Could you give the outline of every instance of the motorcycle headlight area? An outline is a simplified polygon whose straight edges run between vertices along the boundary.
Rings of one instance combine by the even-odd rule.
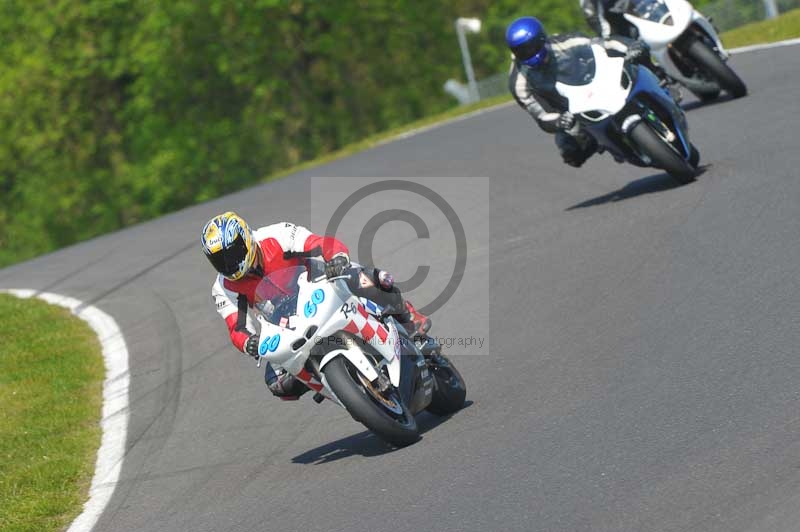
[[[603,120],[609,116],[609,114],[601,111],[593,110],[585,112],[578,114],[587,121],[595,122],[599,122]]]
[[[620,78],[620,85],[624,91],[630,91],[634,84],[636,72],[629,64],[623,69]],[[613,114],[598,110],[593,110],[584,112],[578,114],[583,119],[589,122],[600,122],[606,119]]]

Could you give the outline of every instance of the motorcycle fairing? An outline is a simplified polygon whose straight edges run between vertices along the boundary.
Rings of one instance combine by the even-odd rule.
[[[398,357],[400,346],[397,330],[393,325],[386,326],[369,314],[359,300],[349,290],[343,280],[337,280],[331,283],[310,283],[307,271],[297,278],[297,312],[286,321],[291,323],[292,329],[272,323],[262,315],[256,316],[261,327],[260,344],[267,347],[261,355],[269,361],[282,367],[308,384],[317,382],[305,379],[304,375],[312,376],[304,366],[307,356],[308,343],[341,342],[343,347],[338,346],[325,355],[320,364],[320,369],[336,356],[345,356],[369,381],[374,381],[378,376],[372,364],[360,348],[348,344],[348,340],[336,335],[339,331],[346,331],[369,344],[374,352],[385,359],[390,379],[396,387],[400,382],[401,371]],[[277,336],[281,339],[278,344],[271,344]]]
[[[569,101],[569,112],[577,115],[589,111],[601,111],[611,116],[622,109],[627,101],[628,91],[622,89],[620,84],[621,74],[624,70],[624,59],[620,57],[616,58],[609,57],[604,48],[597,44],[592,44],[591,48],[594,54],[594,76],[589,83],[581,85],[569,85],[560,81],[556,81],[555,86],[557,91]]]
[[[672,24],[666,24],[661,21],[653,21],[638,17],[630,13],[624,13],[624,18],[636,27],[642,40],[648,43],[653,53],[657,54],[680,36],[692,22],[694,10],[690,3],[685,0],[660,0],[667,6]]]

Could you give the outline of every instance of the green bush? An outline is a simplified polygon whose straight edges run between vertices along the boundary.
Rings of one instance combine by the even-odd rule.
[[[585,28],[577,0],[400,0],[354,0],[347,2],[318,2],[290,0],[6,0],[0,3],[0,32],[5,40],[0,52],[0,125],[4,133],[0,156],[0,267],[256,183],[281,169],[324,155],[365,137],[453,107],[456,102],[441,90],[447,78],[464,79],[453,22],[458,16],[481,17],[484,30],[468,37],[478,78],[507,69],[509,54],[503,43],[506,24],[516,17],[528,13],[542,18],[551,33]]]

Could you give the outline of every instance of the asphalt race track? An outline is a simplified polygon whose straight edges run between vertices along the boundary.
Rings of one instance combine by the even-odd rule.
[[[562,164],[551,142],[520,109],[509,106],[434,129],[307,172],[210,202],[1,271],[0,288],[35,288],[78,298],[112,314],[123,330],[131,356],[130,432],[120,483],[95,530],[104,531],[438,531],[797,531],[800,524],[800,162],[797,139],[800,56],[795,46],[736,55],[731,62],[752,91],[746,99],[699,106],[686,99],[692,137],[707,169],[697,182],[679,187],[662,173],[616,164],[607,156],[598,156],[576,171]],[[485,348],[454,358],[468,382],[468,407],[445,421],[422,415],[423,439],[407,449],[391,450],[332,404],[315,405],[308,396],[293,404],[271,398],[254,363],[234,351],[208,297],[213,274],[197,243],[203,222],[217,212],[234,208],[256,225],[290,218],[322,232],[320,213],[331,207],[323,187],[349,187],[347,177],[384,178],[433,176],[442,196],[460,206],[465,228],[476,237],[468,252],[467,277],[449,303],[434,315],[436,333],[457,337],[489,335]],[[406,278],[439,243],[451,252],[452,231],[445,224],[431,225],[430,240],[419,244],[410,226],[394,222],[379,230],[375,258]],[[348,240],[358,234],[356,221],[342,225]],[[436,295],[422,285],[414,300]],[[393,208],[390,192],[380,207]],[[398,205],[411,203],[398,191]]]

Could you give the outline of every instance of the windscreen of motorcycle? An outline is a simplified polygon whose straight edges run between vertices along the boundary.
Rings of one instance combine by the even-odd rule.
[[[298,296],[300,287],[298,281],[306,272],[306,266],[296,266],[277,270],[264,277],[256,287],[254,307],[259,314],[268,322],[281,327],[286,327],[291,317],[296,315]]]
[[[566,83],[560,79],[556,83],[556,90],[569,102],[569,109],[573,114],[586,113],[593,111],[599,111],[592,120],[599,119],[602,114],[614,114],[624,107],[631,87],[630,79],[623,75],[624,69],[624,58],[610,58],[604,48],[598,44],[594,44],[590,47],[585,47],[593,56],[592,62],[583,63],[585,68],[576,68],[575,79],[578,83]],[[623,84],[623,79],[627,79],[627,83]],[[592,76],[587,79],[590,72]]]
[[[671,25],[670,14],[668,6],[661,0],[631,0],[629,4],[628,13],[640,18],[661,24]]]
[[[574,46],[568,49],[564,57],[559,60],[557,81],[564,84],[574,86],[580,86],[590,84],[595,77],[596,67],[596,63],[593,51],[590,46]]]

